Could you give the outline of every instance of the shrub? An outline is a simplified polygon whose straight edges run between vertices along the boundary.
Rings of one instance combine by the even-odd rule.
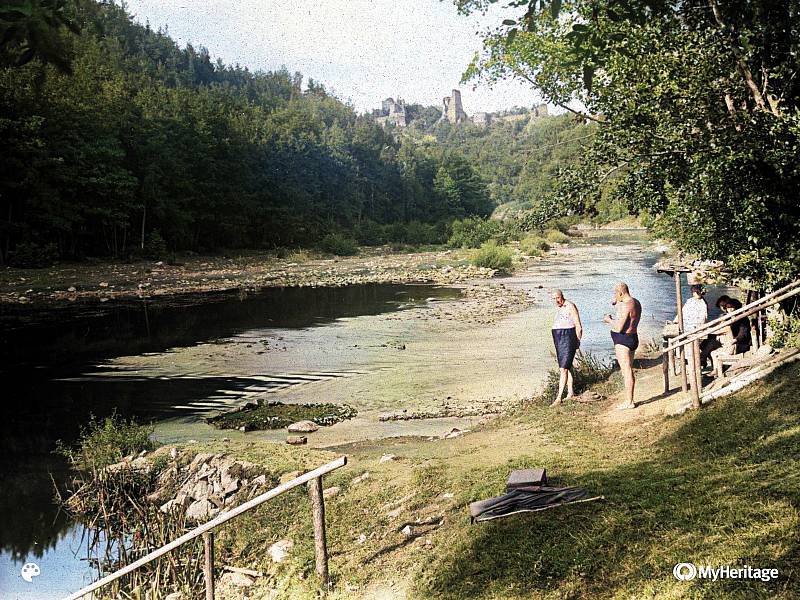
[[[495,241],[490,241],[483,244],[473,257],[472,262],[475,266],[493,269],[500,271],[507,271],[511,269],[513,262],[513,254],[511,250],[502,246],[498,246]]]
[[[792,315],[784,315],[783,318],[773,317],[769,318],[769,326],[771,331],[771,335],[768,341],[774,348],[800,348],[800,311]]]
[[[614,369],[611,363],[606,362],[590,353],[579,352],[574,359],[572,372],[574,392],[580,394],[594,385],[606,381],[611,375]],[[559,385],[560,373],[559,368],[552,368],[548,372],[544,388],[540,394],[539,399],[549,404],[555,397]]]
[[[532,235],[523,239],[520,243],[520,250],[524,253],[530,256],[540,256],[542,253],[550,250],[550,246],[544,238]]]
[[[499,231],[491,237],[499,244],[503,245],[513,241],[518,241],[522,239],[524,234],[519,225],[516,221],[506,221],[501,224]]]
[[[546,240],[551,243],[558,244],[565,244],[569,242],[570,238],[564,233],[558,230],[549,230],[546,234]]]
[[[13,250],[9,252],[8,261],[11,266],[21,268],[45,268],[53,265],[56,261],[58,257],[58,250],[55,244],[40,245],[35,243],[25,242],[16,245]]]
[[[320,243],[320,249],[328,253],[340,256],[348,256],[358,254],[358,247],[356,242],[353,238],[337,233],[331,233],[323,237]]]
[[[499,222],[477,217],[472,217],[461,220],[457,220],[452,223],[451,228],[451,234],[447,244],[454,248],[478,248],[492,237],[500,232],[501,226]]]
[[[58,442],[58,452],[66,457],[75,468],[94,471],[120,461],[126,456],[155,449],[156,445],[149,437],[154,432],[152,427],[141,425],[134,420],[126,421],[115,414],[100,421],[91,416],[88,426],[81,428],[79,439],[75,447],[66,446],[62,443]]]
[[[385,227],[380,224],[370,220],[365,220],[356,227],[355,234],[359,244],[370,246],[377,246],[387,242],[387,232]]]
[[[570,229],[570,225],[566,221],[558,219],[560,220],[555,220],[549,223],[550,228],[559,231],[564,234],[568,234]]]
[[[154,260],[158,260],[164,258],[167,254],[168,251],[166,242],[158,230],[154,230],[146,236],[142,255],[146,258]]]
[[[443,241],[441,233],[435,225],[416,221],[411,221],[406,224],[405,239],[397,241],[403,241],[410,244],[420,245],[441,243]]]

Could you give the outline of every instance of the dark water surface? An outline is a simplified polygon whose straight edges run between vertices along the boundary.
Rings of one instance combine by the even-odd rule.
[[[256,385],[285,385],[315,377],[311,374],[269,379],[215,376],[173,378],[103,377],[103,362],[120,356],[133,356],[228,339],[251,330],[256,338],[261,333],[318,327],[346,318],[387,313],[436,299],[457,298],[461,293],[457,289],[420,285],[386,285],[371,284],[334,288],[278,288],[242,295],[235,293],[203,294],[148,301],[71,304],[63,309],[42,311],[24,307],[3,307],[0,312],[4,418],[0,424],[0,600],[53,600],[92,582],[93,571],[85,561],[87,553],[83,532],[54,503],[56,483],[63,493],[69,479],[66,463],[52,452],[56,439],[73,440],[92,414],[100,418],[113,412],[143,420],[162,419],[185,413],[185,404],[223,394],[228,402],[239,392]],[[29,584],[21,579],[20,570],[27,561],[37,562],[42,573]]]

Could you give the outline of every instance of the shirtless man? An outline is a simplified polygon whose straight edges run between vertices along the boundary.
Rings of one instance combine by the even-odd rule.
[[[636,349],[639,343],[637,330],[641,315],[641,303],[631,296],[627,284],[620,282],[615,286],[612,304],[616,306],[616,318],[609,314],[605,316],[604,321],[611,326],[611,335],[614,345],[615,354],[623,376],[625,385],[625,402],[617,408],[621,409],[630,409],[635,408],[634,398],[635,378],[633,367],[633,361]]]

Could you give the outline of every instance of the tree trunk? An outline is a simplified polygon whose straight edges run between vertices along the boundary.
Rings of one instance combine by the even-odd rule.
[[[146,215],[146,198],[143,201],[143,210],[141,222],[141,231],[140,246],[141,250],[144,250],[145,240]]]

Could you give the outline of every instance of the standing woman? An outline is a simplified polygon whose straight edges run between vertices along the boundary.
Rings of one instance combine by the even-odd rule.
[[[582,327],[578,310],[575,304],[565,299],[562,291],[557,289],[552,292],[552,298],[556,305],[556,313],[552,328],[552,334],[557,356],[560,373],[559,386],[557,395],[551,406],[561,405],[562,400],[561,396],[566,385],[567,391],[566,399],[574,397],[573,376],[570,370],[582,336]]]

